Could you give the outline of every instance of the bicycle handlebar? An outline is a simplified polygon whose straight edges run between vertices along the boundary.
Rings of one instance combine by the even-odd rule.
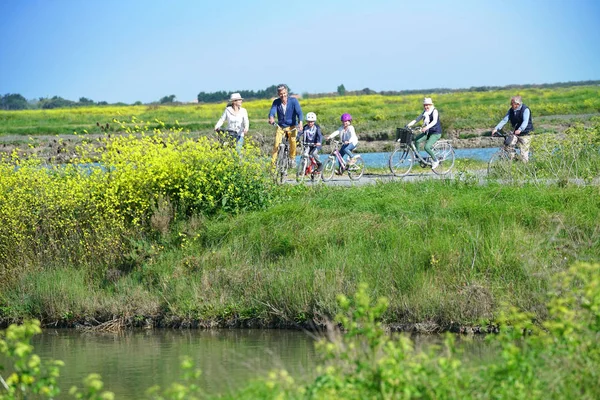
[[[219,133],[225,133],[238,134],[238,131],[231,129],[225,129],[219,128],[215,130],[215,131]]]

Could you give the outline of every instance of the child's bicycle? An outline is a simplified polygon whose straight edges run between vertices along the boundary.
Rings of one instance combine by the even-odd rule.
[[[289,136],[296,133],[296,128],[284,128],[275,123],[272,124],[279,129],[283,129],[284,133],[278,148],[275,165],[274,172],[274,178],[275,182],[281,184],[285,182],[287,178],[288,172],[288,168],[292,167],[289,159],[290,149]]]
[[[529,162],[516,162],[523,161],[520,153],[516,149],[517,140],[513,133],[506,133],[500,130],[493,136],[492,137],[496,136],[504,138],[504,144],[489,158],[487,171],[489,178],[509,178],[514,174],[526,174],[529,170],[528,166]],[[529,157],[531,160],[531,151]]]
[[[430,157],[422,157],[416,147],[413,139],[415,134],[420,133],[420,128],[397,128],[398,145],[394,152],[390,155],[388,163],[390,171],[394,176],[403,177],[409,174],[412,168],[414,163],[419,163],[422,168],[432,165]],[[434,144],[432,149],[439,162],[438,168],[432,169],[435,174],[442,175],[446,175],[453,168],[455,160],[455,155],[453,147],[449,141],[441,139]]]
[[[311,147],[311,143],[302,143],[302,153],[300,161],[297,168],[296,177],[297,182],[303,182],[308,175],[312,182],[319,179],[321,172],[318,165],[316,160],[313,156],[308,154],[308,152],[304,150]]]
[[[359,180],[363,175],[365,168],[365,163],[361,156],[357,154],[354,159],[345,162],[339,150],[340,141],[332,140],[333,145],[332,150],[328,158],[323,167],[322,178],[324,182],[330,181],[333,177],[336,171],[336,159],[341,166],[339,172],[340,175],[347,171],[348,175],[351,180]]]

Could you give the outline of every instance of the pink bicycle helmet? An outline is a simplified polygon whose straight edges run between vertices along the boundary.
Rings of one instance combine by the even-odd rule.
[[[352,121],[352,116],[348,113],[344,113],[343,115],[342,113],[341,120],[343,122],[348,121]]]

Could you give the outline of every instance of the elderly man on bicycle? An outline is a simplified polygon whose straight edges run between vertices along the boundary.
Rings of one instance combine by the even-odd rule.
[[[492,137],[499,130],[509,121],[510,121],[515,134],[507,136],[505,143],[507,145],[517,145],[521,151],[521,158],[523,162],[527,162],[529,158],[529,151],[531,138],[530,134],[533,130],[533,124],[530,109],[524,103],[523,105],[521,96],[513,96],[511,99],[511,107],[508,111],[505,116],[492,131]]]
[[[290,156],[292,169],[295,167],[296,147],[296,135],[291,133],[295,130],[298,132],[302,131],[303,112],[297,99],[288,96],[288,89],[286,85],[281,84],[277,86],[278,98],[273,101],[269,114],[268,122],[272,125],[275,121],[275,115],[277,115],[278,123],[278,127],[276,132],[272,158],[272,162],[274,165],[277,156],[278,148],[284,134],[286,134],[290,142]]]

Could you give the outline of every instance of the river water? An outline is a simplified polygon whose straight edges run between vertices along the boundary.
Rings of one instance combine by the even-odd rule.
[[[131,399],[140,398],[147,388],[158,384],[164,389],[181,377],[180,365],[182,357],[190,356],[202,372],[199,383],[206,392],[212,394],[223,393],[243,387],[252,379],[266,376],[269,371],[276,368],[285,368],[294,376],[308,376],[315,364],[315,353],[313,339],[306,332],[286,330],[172,330],[130,331],[118,334],[100,333],[87,333],[69,329],[47,330],[34,338],[35,352],[44,359],[62,360],[66,364],[61,369],[59,385],[64,394],[73,385],[81,387],[83,379],[89,374],[95,372],[101,375],[105,384],[105,389],[114,392],[117,399]]]
[[[74,385],[81,387],[83,379],[91,373],[98,373],[102,376],[106,390],[114,392],[117,399],[134,399],[143,397],[145,390],[156,384],[164,389],[181,377],[180,365],[182,357],[190,356],[202,372],[199,383],[207,394],[223,394],[246,386],[251,380],[266,377],[270,369],[285,368],[297,381],[314,377],[317,358],[314,346],[314,337],[307,332],[290,330],[255,330],[251,329],[217,330],[135,330],[117,334],[103,333],[87,333],[71,329],[49,329],[34,338],[35,352],[44,359],[62,360],[66,364],[61,369],[59,384],[64,394]],[[467,358],[480,361],[490,358],[490,346],[480,338],[461,343]],[[417,348],[440,342],[442,337],[434,335],[412,337]]]
[[[488,161],[492,154],[498,151],[498,148],[466,148],[462,149],[455,149],[455,159],[472,159],[480,161]],[[360,146],[357,150],[357,155],[359,153],[365,162],[366,166],[375,167],[387,167],[389,158],[391,152],[361,153],[360,153]],[[325,161],[327,156],[326,154],[321,154],[320,157],[321,161]],[[427,155],[422,150],[421,155]],[[298,157],[297,161],[299,161]]]

